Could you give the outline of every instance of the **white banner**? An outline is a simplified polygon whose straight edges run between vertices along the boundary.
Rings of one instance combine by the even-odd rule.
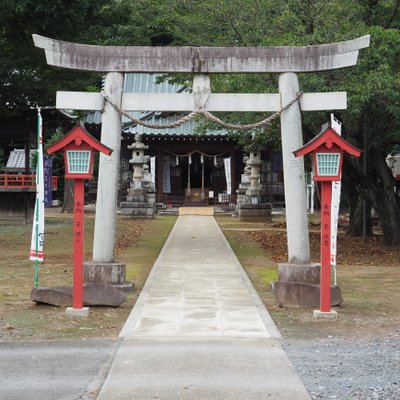
[[[38,262],[43,262],[44,256],[43,257],[44,234],[44,191],[43,156],[43,146],[42,125],[42,121],[40,109],[38,109],[38,140],[37,155],[36,178],[36,195],[34,216],[30,252],[30,260]]]
[[[168,155],[164,155],[163,158],[163,193],[169,193],[171,192],[171,188],[170,169],[170,156]]]
[[[225,175],[226,179],[227,194],[231,194],[232,189],[231,180],[231,157],[227,158],[224,158]]]
[[[151,183],[154,184],[155,184],[155,179],[156,161],[156,157],[154,156],[150,158],[150,171]]]
[[[339,216],[340,203],[341,191],[341,181],[333,181],[332,184],[332,193],[331,216],[331,266],[336,267],[337,243],[338,224]],[[341,123],[331,113],[331,127],[341,136]]]

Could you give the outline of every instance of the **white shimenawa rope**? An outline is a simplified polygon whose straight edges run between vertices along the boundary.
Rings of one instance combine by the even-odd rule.
[[[227,129],[232,129],[241,131],[259,128],[268,125],[284,111],[300,99],[303,93],[301,91],[297,93],[295,98],[284,107],[283,107],[278,111],[266,118],[255,123],[245,125],[228,123],[223,121],[211,113],[200,108],[194,111],[174,122],[166,125],[152,124],[146,122],[127,113],[126,111],[122,110],[107,97],[103,91],[102,93],[105,101],[109,103],[118,113],[124,116],[134,123],[152,129],[169,129],[176,128],[193,119],[195,116],[200,115],[221,126]]]

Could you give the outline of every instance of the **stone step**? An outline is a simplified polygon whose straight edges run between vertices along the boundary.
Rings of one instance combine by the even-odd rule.
[[[214,208],[212,207],[180,207],[179,210],[179,215],[194,215],[213,216],[214,214]]]

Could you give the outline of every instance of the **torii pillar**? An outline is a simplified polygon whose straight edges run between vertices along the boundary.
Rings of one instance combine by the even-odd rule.
[[[296,150],[296,146],[303,143],[302,136],[301,114],[299,104],[295,103],[288,109],[282,112],[281,117],[281,128],[282,154],[284,169],[284,183],[285,199],[286,221],[287,231],[292,233],[288,237],[288,262],[294,264],[309,264],[310,260],[310,249],[308,231],[308,219],[307,210],[304,206],[307,202],[305,180],[304,162],[303,159],[295,158],[292,152]],[[281,102],[283,106],[290,102],[296,95],[299,91],[298,76],[294,73],[284,73],[279,76],[279,89],[281,96]]]
[[[296,97],[299,88],[296,73],[324,71],[353,66],[357,63],[359,50],[369,46],[370,35],[348,41],[324,45],[308,46],[224,48],[204,47],[90,46],[58,41],[33,34],[35,45],[45,50],[48,64],[64,68],[102,72],[107,73],[106,82],[115,82],[114,95],[106,93],[112,101],[126,111],[165,111],[190,112],[200,107],[211,112],[273,112],[278,111]],[[306,275],[313,276],[319,267],[310,265],[310,258],[304,168],[302,161],[295,159],[292,152],[303,145],[300,111],[333,110],[347,108],[346,92],[327,93],[304,93],[298,104],[294,104],[281,114],[281,125],[288,240],[288,264],[279,265],[280,280],[291,282]],[[117,181],[115,171],[118,160],[114,162],[100,164],[100,176],[97,203],[93,258],[100,265],[114,263],[114,247],[116,202],[114,196],[107,196],[112,191],[117,192]],[[160,94],[148,93],[122,93],[122,78],[115,78],[125,72],[152,73],[194,73],[193,93]],[[208,73],[279,73],[279,94],[211,94]],[[57,92],[57,108],[88,110],[103,110],[104,100],[100,93]],[[120,125],[116,112],[106,103],[103,115],[102,143],[114,149],[113,154],[119,157]]]
[[[121,140],[121,116],[115,108],[108,103],[104,104],[101,132],[101,140],[103,144],[113,149],[112,157],[106,157],[100,154],[96,209],[96,215],[94,236],[96,237],[93,247],[93,261],[96,263],[114,263],[114,249],[115,245],[116,217],[117,200],[119,176]],[[121,107],[124,75],[119,72],[111,72],[106,75],[104,89],[104,93],[119,107]]]

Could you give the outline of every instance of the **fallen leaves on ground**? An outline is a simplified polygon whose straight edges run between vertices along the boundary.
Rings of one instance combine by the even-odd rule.
[[[117,252],[133,246],[134,246],[137,241],[140,237],[147,226],[149,221],[145,219],[124,219],[117,222],[120,224],[116,238],[115,248]]]
[[[337,255],[337,263],[340,265],[355,265],[400,266],[400,248],[387,247],[382,244],[382,238],[378,235],[368,239],[365,244],[362,238],[351,237],[342,232],[338,234]],[[287,262],[288,258],[287,249],[287,235],[285,231],[274,231],[255,231],[247,232],[250,238],[260,244],[267,253],[278,263]],[[315,261],[320,259],[320,234],[317,232],[310,232],[310,237],[311,259]]]

